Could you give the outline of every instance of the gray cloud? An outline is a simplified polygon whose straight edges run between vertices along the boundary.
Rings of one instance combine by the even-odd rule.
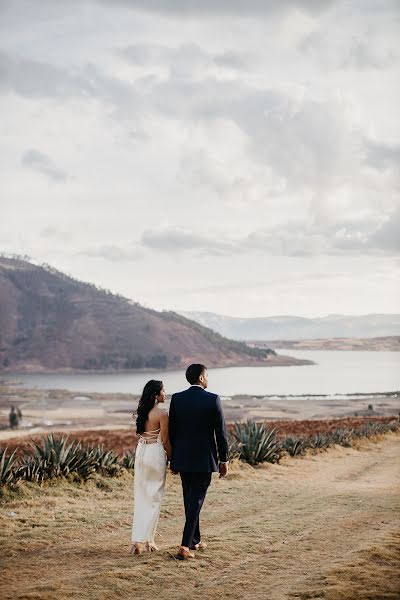
[[[340,171],[354,172],[354,166],[349,160],[357,146],[361,141],[347,125],[334,99],[316,101],[305,92],[300,98],[286,90],[253,88],[240,81],[222,81],[210,77],[201,81],[182,80],[171,77],[167,82],[155,82],[152,95],[156,108],[167,116],[180,119],[212,121],[218,119],[229,119],[242,130],[249,140],[252,159],[272,168],[297,188],[298,184],[320,185]]]
[[[294,8],[317,14],[329,9],[336,0],[325,0],[322,2],[319,0],[286,0],[279,2],[275,0],[220,0],[216,2],[212,0],[203,0],[200,2],[196,0],[170,0],[166,2],[163,0],[117,0],[119,4],[124,5],[132,9],[136,9],[146,11],[152,11],[168,15],[175,15],[181,17],[189,16],[193,15],[198,16],[215,16],[219,15],[224,16],[247,16],[272,15],[290,10]],[[108,0],[98,0],[105,3]]]
[[[94,258],[101,258],[113,263],[130,262],[143,258],[143,251],[135,245],[128,245],[125,247],[121,245],[113,244],[107,245],[100,245],[84,248],[77,252],[77,255]]]
[[[400,3],[389,0],[365,0],[321,2],[261,0],[220,2],[184,0],[84,1],[84,10],[77,10],[78,2],[57,0],[3,0],[0,70],[1,108],[8,118],[6,134],[0,141],[7,188],[10,192],[7,208],[15,229],[4,223],[0,234],[9,236],[7,247],[50,261],[52,257],[81,277],[136,294],[137,283],[126,277],[127,264],[135,267],[146,302],[174,302],[181,296],[171,287],[161,300],[145,277],[149,271],[165,282],[178,281],[190,301],[202,305],[204,295],[194,299],[188,282],[195,263],[202,273],[198,286],[212,280],[222,284],[221,295],[208,301],[232,304],[232,311],[264,311],[275,294],[270,287],[252,308],[240,303],[247,286],[239,284],[236,300],[223,292],[227,280],[243,282],[254,272],[254,264],[268,262],[267,279],[274,271],[291,285],[295,268],[304,310],[317,310],[326,286],[318,286],[318,300],[300,284],[309,267],[340,274],[346,269],[351,286],[329,295],[330,311],[340,302],[356,311],[363,302],[387,307],[394,299],[385,299],[380,285],[362,283],[381,268],[389,280],[396,250],[398,225],[399,160],[396,64],[396,16]],[[43,186],[39,178],[20,177],[24,165],[43,174],[52,181],[62,181],[70,170],[77,177],[66,195],[63,187]],[[204,227],[196,226],[199,206],[208,219]],[[21,148],[34,147],[21,166]],[[299,306],[295,292],[286,304]],[[21,226],[31,237],[20,238]],[[363,261],[365,272],[357,270],[358,261]],[[60,192],[54,212],[54,191]],[[68,163],[59,163],[61,155],[68,157]]]
[[[223,255],[230,254],[235,251],[235,245],[229,240],[223,240],[215,236],[201,234],[181,228],[173,227],[166,227],[166,228],[155,230],[148,230],[144,232],[141,238],[141,243],[146,247],[156,250],[175,253],[175,252],[190,251],[201,252],[202,254],[215,255]]]
[[[246,63],[246,59],[243,55],[231,50],[219,53],[211,53],[201,48],[198,44],[191,43],[182,45],[175,47],[171,47],[155,44],[134,44],[122,49],[120,52],[128,61],[136,65],[151,67],[158,66],[166,66],[176,76],[190,78],[199,71],[214,66],[227,69],[242,69]]]
[[[366,140],[365,144],[366,156],[366,161],[368,165],[378,169],[386,169],[392,167],[398,168],[400,164],[400,144],[391,144],[369,140]]]
[[[0,88],[3,92],[13,91],[22,96],[34,98],[47,97],[66,99],[72,96],[86,96],[95,94],[95,86],[90,81],[90,77],[83,77],[79,72],[75,72],[71,69],[63,69],[50,64],[24,58],[20,58],[12,57],[3,52],[0,52]]]
[[[73,233],[64,229],[60,228],[61,227],[51,225],[44,228],[40,233],[40,237],[47,240],[51,240],[52,242],[57,241],[68,242],[73,240]]]
[[[264,231],[260,230],[252,232],[242,243],[245,248],[260,250],[272,254],[284,256],[305,256],[353,254],[368,254],[385,253],[392,254],[400,249],[400,209],[384,220],[380,217],[348,221],[338,219],[336,223],[315,223],[307,225],[301,222],[286,223],[276,228]]]
[[[341,67],[359,70],[374,69],[380,69],[388,67],[395,63],[397,59],[396,53],[391,49],[385,49],[378,51],[376,47],[370,45],[370,41],[366,39],[364,40],[356,41],[349,51],[347,55],[342,62]]]
[[[188,229],[169,227],[157,230],[147,230],[141,238],[142,245],[153,250],[168,253],[177,253],[186,252],[197,254],[215,256],[233,256],[237,254],[261,253],[265,255],[308,257],[324,254],[329,255],[352,253],[357,254],[361,251],[365,253],[387,252],[391,254],[399,249],[400,231],[400,209],[382,223],[382,219],[374,218],[356,221],[339,220],[335,223],[319,224],[320,223],[308,224],[298,220],[289,221],[268,229],[259,228],[247,234],[234,238],[219,234],[201,234]]]
[[[397,146],[386,147],[378,141],[363,150],[367,140],[344,119],[342,106],[335,97],[315,100],[306,88],[267,88],[253,87],[241,79],[225,80],[203,75],[199,80],[193,79],[194,74],[208,65],[224,62],[240,64],[240,56],[235,53],[210,53],[193,44],[170,48],[149,44],[139,44],[125,48],[122,52],[129,60],[150,66],[154,64],[170,65],[169,76],[163,80],[157,77],[143,77],[132,82],[108,76],[96,67],[89,65],[74,69],[63,69],[32,60],[14,59],[0,54],[0,69],[3,88],[28,97],[52,97],[64,101],[71,97],[98,99],[112,107],[114,118],[118,121],[135,120],[137,131],[141,132],[138,142],[147,139],[141,122],[151,111],[181,123],[227,119],[236,125],[248,138],[251,159],[270,169],[285,181],[284,194],[291,188],[297,190],[299,186],[312,186],[318,196],[344,177],[357,178],[362,164],[361,155],[365,155],[370,166],[377,159],[376,169],[389,163],[389,158],[397,156]]]
[[[378,40],[377,35],[369,30],[362,31],[356,30],[349,36],[346,28],[332,36],[330,31],[323,28],[319,28],[301,38],[298,44],[299,51],[321,64],[325,68],[339,71],[348,70],[361,71],[386,69],[398,64],[399,54],[393,39],[389,35],[387,40]],[[371,16],[375,12],[377,17],[381,16],[380,10],[371,6]],[[351,14],[343,14],[342,18],[351,20]],[[393,6],[393,14],[397,8]]]
[[[122,110],[126,105],[137,106],[138,98],[134,96],[134,89],[132,85],[117,78],[108,76],[94,65],[88,64],[79,67],[69,68],[54,66],[48,63],[21,57],[17,58],[0,51],[0,91],[7,92],[14,92],[22,97],[31,98],[52,98],[64,102],[72,98],[103,100]]]
[[[371,245],[375,245],[375,247],[392,252],[400,252],[400,208],[395,211],[388,217],[380,228],[371,236],[370,241]]]
[[[61,169],[53,162],[51,158],[35,149],[28,149],[23,155],[21,159],[21,163],[24,167],[29,168],[44,175],[49,179],[56,182],[63,182],[70,178],[69,176],[65,171]]]

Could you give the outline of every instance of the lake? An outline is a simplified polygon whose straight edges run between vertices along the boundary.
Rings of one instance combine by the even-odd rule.
[[[324,395],[395,391],[400,390],[400,353],[383,351],[331,351],[277,350],[281,354],[285,354],[314,361],[315,365],[280,367],[232,367],[209,370],[209,389],[225,396],[239,394],[262,395]],[[131,373],[67,374],[7,374],[7,378],[20,380],[25,386],[43,389],[64,389],[81,392],[126,393],[139,394],[148,379],[162,379],[169,394],[187,387],[183,370],[166,372],[158,371]]]

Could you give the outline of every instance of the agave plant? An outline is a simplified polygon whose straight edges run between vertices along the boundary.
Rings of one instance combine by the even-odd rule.
[[[121,474],[122,470],[122,465],[120,464],[119,457],[112,450],[105,451],[102,446],[98,446],[90,449],[89,451],[95,470],[105,475],[112,476],[117,476]]]
[[[237,441],[237,439],[231,434],[229,434],[229,441],[228,450],[229,456],[231,460],[235,458],[240,459],[241,450],[240,450],[243,444]]]
[[[291,436],[287,436],[282,443],[282,447],[286,452],[292,456],[296,456],[302,453],[307,448],[304,438],[297,437]]]
[[[48,466],[46,461],[37,456],[29,456],[23,464],[18,467],[16,471],[16,477],[23,480],[28,481],[35,482],[40,484],[48,478]]]
[[[358,437],[369,437],[372,435],[376,434],[376,423],[372,423],[368,422],[366,423],[365,423],[359,428],[355,431],[355,436]]]
[[[7,448],[0,450],[0,485],[8,484],[13,482],[16,478],[15,468],[16,466],[16,461],[14,457],[15,455],[15,451],[11,454],[6,456]]]
[[[135,450],[125,452],[121,460],[121,464],[125,469],[133,471],[134,470],[135,454]]]
[[[236,422],[233,427],[232,434],[233,440],[240,459],[252,465],[264,462],[277,462],[279,459],[279,446],[276,437],[275,429],[269,429],[264,422],[259,425],[253,420],[249,420],[244,423]]]
[[[350,429],[345,429],[339,428],[332,431],[330,435],[330,438],[333,444],[337,444],[346,447],[352,447],[352,439],[354,436],[354,430]]]
[[[309,444],[311,448],[317,448],[315,449],[325,448],[329,447],[331,444],[330,438],[328,436],[321,433],[317,433],[309,439]]]
[[[42,437],[41,444],[34,442],[32,443],[33,453],[33,457],[37,459],[37,463],[44,472],[42,479],[48,479],[61,476],[65,476],[73,472],[79,472],[81,468],[90,464],[90,459],[82,448],[80,442],[68,442],[68,437],[55,438],[53,434],[50,434],[46,437]]]
[[[394,420],[388,423],[370,422],[365,423],[357,432],[358,435],[364,436],[368,437],[372,435],[383,434],[391,431],[393,432],[398,431],[400,424],[398,420]]]

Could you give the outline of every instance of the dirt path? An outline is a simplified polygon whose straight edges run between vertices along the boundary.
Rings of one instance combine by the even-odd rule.
[[[112,481],[106,489],[99,489],[93,484],[80,489],[73,486],[55,487],[8,504],[2,512],[1,530],[4,574],[1,599],[61,599],[68,598],[105,600],[117,598],[125,599],[242,598],[277,600],[295,598],[329,597],[327,584],[334,569],[353,565],[356,573],[358,558],[368,549],[383,544],[386,536],[399,529],[400,489],[400,436],[392,434],[376,443],[363,442],[363,450],[338,448],[303,459],[291,459],[280,465],[270,465],[254,470],[245,466],[235,467],[226,481],[214,481],[204,509],[203,532],[210,548],[190,563],[178,563],[171,558],[181,534],[182,516],[179,481],[170,476],[159,529],[160,553],[140,558],[127,556],[131,511],[131,479]]]

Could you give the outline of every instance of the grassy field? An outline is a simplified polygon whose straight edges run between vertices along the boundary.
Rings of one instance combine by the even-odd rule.
[[[400,595],[400,529],[398,519],[400,504],[400,478],[399,471],[400,435],[389,434],[379,439],[359,441],[357,448],[334,447],[326,452],[253,468],[243,464],[234,464],[227,480],[214,479],[204,507],[202,525],[204,540],[209,543],[209,548],[189,564],[172,559],[181,537],[183,514],[179,477],[169,475],[157,539],[160,551],[154,554],[138,557],[128,555],[132,510],[132,478],[129,474],[119,479],[94,479],[83,485],[55,482],[42,487],[24,484],[18,494],[3,497],[1,506],[0,557],[2,570],[0,597],[5,600],[62,600],[66,599],[93,600],[129,599],[244,598],[276,600],[285,599],[369,600],[398,599]]]

